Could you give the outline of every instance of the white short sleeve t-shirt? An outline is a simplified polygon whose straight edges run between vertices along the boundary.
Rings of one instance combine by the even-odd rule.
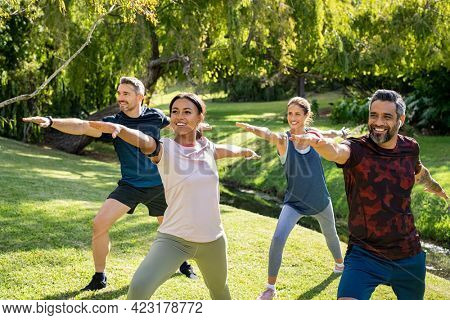
[[[176,236],[188,241],[204,243],[213,241],[223,236],[224,232],[220,216],[219,202],[220,198],[219,187],[219,178],[214,156],[215,152],[215,145],[204,137],[198,140],[195,147],[185,147],[168,138],[162,138],[162,157],[157,165],[164,187],[165,195],[168,206],[164,214],[164,220],[157,231]]]

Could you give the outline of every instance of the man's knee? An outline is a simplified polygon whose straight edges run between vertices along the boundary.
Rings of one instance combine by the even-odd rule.
[[[100,234],[108,231],[113,224],[114,224],[114,220],[111,219],[108,215],[101,211],[99,211],[92,221],[93,227],[93,233],[96,234]]]

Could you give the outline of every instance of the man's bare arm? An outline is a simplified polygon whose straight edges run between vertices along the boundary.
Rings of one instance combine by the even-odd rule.
[[[302,135],[291,135],[290,140],[296,141],[300,144],[307,144],[314,148],[324,159],[335,162],[339,164],[345,164],[350,156],[350,147],[344,144],[338,143],[334,140],[329,138],[320,138],[314,135],[310,134],[304,134]]]
[[[38,125],[41,127],[46,128],[51,126],[53,128],[64,133],[75,135],[87,135],[93,137],[101,137],[102,132],[94,128],[90,127],[88,121],[81,120],[76,118],[56,119],[51,119],[47,117],[30,117],[21,119],[25,122],[33,123]]]
[[[415,177],[416,183],[421,184],[425,186],[425,191],[427,191],[436,194],[436,195],[441,197],[446,200],[449,201],[449,197],[447,195],[444,190],[437,181],[433,179],[428,169],[424,166],[423,165],[419,173],[415,175]]]
[[[345,139],[350,134],[350,130],[347,128],[344,127],[339,130],[322,130],[315,128],[312,129],[323,135],[324,137],[329,138],[334,138],[339,137]]]

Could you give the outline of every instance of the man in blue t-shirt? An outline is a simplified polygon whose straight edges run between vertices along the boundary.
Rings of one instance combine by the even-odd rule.
[[[158,217],[158,223],[162,222],[164,212],[167,207],[161,179],[156,166],[136,147],[126,142],[118,137],[114,139],[111,134],[105,134],[89,126],[88,122],[80,119],[54,119],[50,117],[29,117],[22,121],[35,123],[42,127],[51,127],[64,133],[76,135],[87,135],[108,142],[113,142],[120,163],[122,177],[118,183],[118,187],[110,194],[98,212],[93,221],[93,228],[92,247],[95,269],[95,273],[90,282],[83,290],[97,290],[105,288],[107,284],[107,280],[105,272],[106,260],[110,250],[110,241],[108,232],[111,226],[120,218],[127,213],[132,214],[139,203],[146,205],[150,216]],[[158,109],[146,107],[143,103],[145,88],[141,81],[132,77],[121,77],[117,92],[117,100],[121,111],[114,115],[103,118],[103,121],[117,123],[132,129],[138,130],[159,140],[160,136],[160,130],[170,124],[170,119],[164,115],[162,111]],[[180,271],[188,277],[194,279],[196,276],[191,266],[185,262],[180,266]]]

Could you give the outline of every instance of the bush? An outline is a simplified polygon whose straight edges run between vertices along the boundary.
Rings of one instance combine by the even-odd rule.
[[[368,111],[368,107],[369,101],[366,99],[358,99],[354,98],[350,99],[348,98],[344,98],[338,102],[338,104],[333,107],[331,113],[331,120],[336,123],[351,123],[356,124],[367,123]]]
[[[293,94],[294,91],[288,83],[281,82],[269,85],[265,85],[260,78],[254,77],[236,77],[225,81],[224,89],[228,96],[227,100],[234,102],[246,102],[250,101],[254,102],[259,101],[272,101],[286,99]]]
[[[450,76],[448,72],[438,70],[422,76],[416,79],[413,84],[415,90],[405,100],[407,107],[407,115],[408,123],[425,133],[447,134],[450,129],[450,94],[448,89],[450,84]]]
[[[318,99],[312,99],[311,104],[311,110],[313,113],[316,119],[319,117],[319,104],[317,100]]]

